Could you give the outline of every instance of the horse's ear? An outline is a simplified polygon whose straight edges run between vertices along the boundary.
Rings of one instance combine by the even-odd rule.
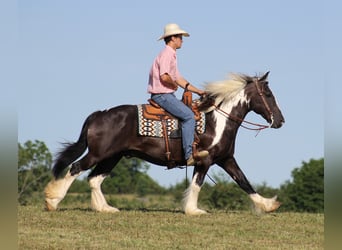
[[[260,77],[259,81],[265,81],[267,78],[270,72],[271,71],[267,71],[262,77]]]

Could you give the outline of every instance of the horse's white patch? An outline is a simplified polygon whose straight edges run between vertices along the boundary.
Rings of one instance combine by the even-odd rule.
[[[210,147],[208,148],[211,148],[215,146],[221,140],[223,133],[225,129],[227,118],[224,114],[217,110],[215,110],[214,113],[214,118],[216,122],[215,133],[215,135],[212,143]],[[225,112],[229,114],[232,112],[233,108],[237,106],[240,103],[248,103],[247,97],[245,94],[244,90],[241,90],[239,94],[236,95],[227,102],[223,102],[220,108]]]
[[[101,185],[103,181],[107,176],[105,175],[99,175],[89,179],[89,183],[91,188],[91,205],[94,210],[101,212],[118,212],[119,210],[107,204],[107,203],[101,189]]]
[[[185,210],[186,210],[186,208],[196,209],[197,207],[197,201],[198,195],[200,191],[200,187],[196,184],[196,181],[198,174],[197,172],[193,177],[192,181],[190,185],[184,193],[184,197],[183,201]]]
[[[106,177],[106,175],[97,175],[99,176],[91,177],[89,180],[89,184],[92,190],[93,189],[100,189],[101,185],[103,181]]]
[[[75,175],[71,175],[70,170],[66,173],[66,174],[64,178],[56,180],[54,179],[49,182],[44,191],[45,195],[46,208],[49,210],[55,210],[60,202],[65,196],[69,188],[73,182],[82,172],[79,172],[81,173]]]
[[[258,193],[254,193],[249,195],[253,202],[258,203],[263,203],[264,201],[264,197],[260,196]]]
[[[189,187],[185,192],[184,194],[183,205],[185,214],[190,215],[197,215],[204,214],[207,212],[203,210],[202,210],[197,207],[199,193],[201,189],[201,188],[196,182],[196,178],[197,180],[198,173],[196,173],[193,178],[191,183]]]
[[[277,209],[280,205],[280,204],[277,200],[277,196],[275,196],[272,198],[266,198],[256,193],[249,195],[255,206],[256,212],[260,213],[261,212],[271,212]]]

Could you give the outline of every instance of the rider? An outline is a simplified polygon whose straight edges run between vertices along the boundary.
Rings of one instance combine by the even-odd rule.
[[[183,36],[189,37],[189,33],[183,30],[176,24],[171,23],[166,25],[164,28],[164,33],[158,40],[164,39],[166,46],[155,59],[153,63],[149,74],[148,91],[151,95],[151,99],[174,116],[180,119],[182,134],[182,143],[187,166],[194,165],[195,163],[195,158],[203,158],[207,157],[209,153],[206,150],[200,151],[193,157],[192,146],[194,141],[195,123],[194,114],[191,109],[178,99],[176,97],[174,93],[178,88],[178,86],[185,88],[188,86],[188,90],[199,95],[205,94],[205,92],[188,83],[179,73],[177,65],[176,50],[181,48],[183,40]]]

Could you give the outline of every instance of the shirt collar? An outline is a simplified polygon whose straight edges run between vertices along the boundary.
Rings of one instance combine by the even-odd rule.
[[[167,45],[166,44],[166,48],[171,51],[175,54],[176,54],[176,50],[174,50],[171,46]]]

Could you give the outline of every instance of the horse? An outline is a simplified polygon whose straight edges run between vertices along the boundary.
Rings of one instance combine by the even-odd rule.
[[[285,122],[283,115],[269,86],[268,72],[260,76],[250,76],[243,74],[231,74],[230,78],[221,81],[205,83],[204,89],[206,94],[199,101],[198,109],[205,114],[206,123],[205,132],[199,136],[198,150],[209,150],[209,156],[195,163],[191,182],[184,193],[183,202],[183,212],[187,215],[196,215],[208,213],[205,210],[198,208],[198,196],[209,168],[214,164],[222,168],[240,187],[250,198],[257,209],[264,212],[273,212],[280,206],[276,196],[272,198],[266,198],[256,192],[234,158],[235,139],[240,126],[255,125],[257,130],[268,128],[280,128]],[[92,168],[88,176],[89,184],[91,188],[91,206],[93,210],[101,212],[119,212],[118,208],[113,207],[108,204],[101,190],[101,184],[122,157],[136,157],[161,166],[169,166],[170,162],[165,157],[165,142],[163,138],[140,136],[137,133],[138,120],[137,115],[137,105],[120,105],[107,110],[97,111],[89,115],[84,122],[78,141],[73,143],[67,143],[62,150],[58,153],[52,169],[54,178],[48,183],[44,191],[45,195],[45,206],[48,211],[56,210],[60,202],[65,196],[71,184],[82,172]],[[170,138],[169,140],[174,166],[186,166],[180,138]],[[245,116],[252,111],[261,116],[269,124],[263,125],[248,122],[244,120]],[[66,172],[64,177],[60,176]]]

